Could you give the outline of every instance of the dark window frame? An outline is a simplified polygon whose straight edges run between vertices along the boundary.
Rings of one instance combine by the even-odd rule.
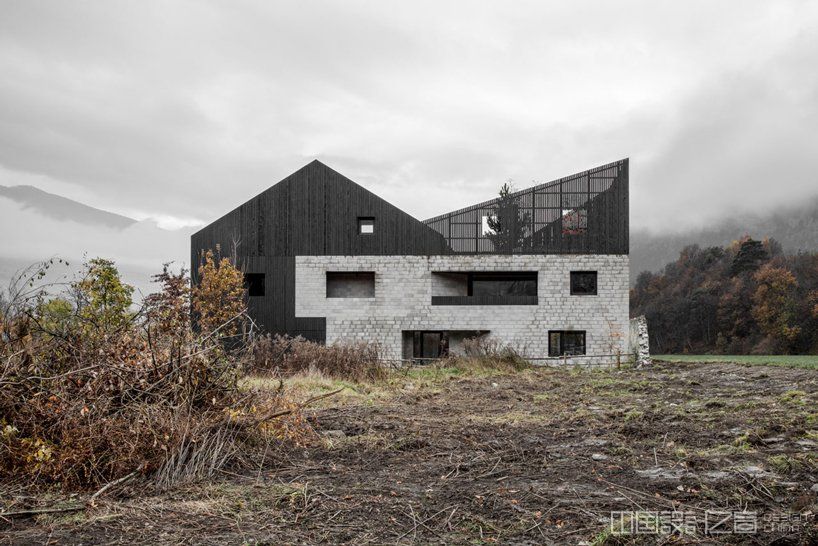
[[[587,355],[587,334],[585,330],[548,330],[548,351],[550,357],[572,356],[583,355]],[[581,336],[581,344],[574,343],[568,346],[581,347],[581,352],[566,352],[566,336]],[[557,348],[554,345],[553,340],[553,336],[558,336]]]
[[[539,292],[538,279],[538,272],[534,271],[507,271],[503,272],[484,271],[468,272],[467,283],[467,295],[471,297],[475,296],[474,289],[474,280],[486,282],[507,282],[511,281],[528,282],[533,282],[533,294],[504,294],[507,295],[521,295],[538,296]]]
[[[413,359],[421,361],[428,360],[433,360],[446,357],[449,353],[449,340],[450,332],[445,330],[416,330],[412,331],[413,341]],[[426,335],[438,335],[439,339],[435,356],[422,356],[425,352],[425,343]]]
[[[374,235],[375,231],[375,217],[367,216],[359,216],[357,219],[357,229],[359,235]],[[363,229],[364,226],[372,226],[372,232],[364,232]]]
[[[243,278],[243,284],[246,291],[247,291],[248,297],[265,297],[265,273],[244,273]]]
[[[372,271],[326,271],[325,276],[326,298],[331,299],[375,299],[376,272]],[[334,276],[338,280],[342,277],[354,277],[371,279],[372,287],[371,295],[365,296],[342,296],[330,295],[330,284]]]
[[[570,271],[570,294],[578,296],[594,296],[598,295],[598,271]],[[574,283],[582,277],[587,275],[593,275],[594,280],[593,285],[593,291],[586,291],[578,290],[578,286]]]

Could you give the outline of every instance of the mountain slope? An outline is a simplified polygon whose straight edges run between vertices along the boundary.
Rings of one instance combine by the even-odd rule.
[[[189,261],[190,237],[193,227],[170,230],[161,229],[153,220],[138,221],[91,207],[75,201],[45,192],[30,186],[0,187],[0,232],[6,235],[0,248],[0,292],[4,289],[19,271],[32,264],[54,257],[66,258],[72,267],[54,266],[54,273],[71,278],[85,259],[99,256],[114,260],[125,280],[146,294],[156,289],[150,278],[152,274],[160,272],[164,262],[175,262],[177,268]],[[49,282],[55,280],[49,278],[42,281]]]
[[[98,209],[58,195],[46,192],[30,185],[8,186],[0,186],[0,196],[8,198],[22,205],[24,209],[31,209],[52,219],[62,221],[71,221],[88,225],[100,225],[120,230],[124,229],[136,223],[136,220],[117,214]]]

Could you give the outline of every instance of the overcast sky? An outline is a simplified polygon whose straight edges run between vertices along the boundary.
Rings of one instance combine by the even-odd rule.
[[[316,157],[420,219],[492,197],[501,183],[511,177],[520,188],[630,156],[632,227],[681,228],[743,210],[762,210],[798,202],[818,191],[818,1],[533,2],[353,1],[91,2],[0,1],[0,185],[28,184],[136,218],[154,217],[169,226],[209,222]]]

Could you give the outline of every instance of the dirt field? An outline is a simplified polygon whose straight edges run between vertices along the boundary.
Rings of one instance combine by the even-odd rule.
[[[266,454],[259,467],[158,493],[125,488],[115,499],[100,498],[95,508],[80,512],[0,520],[1,541],[13,543],[47,542],[94,543],[432,543],[613,544],[639,542],[701,543],[707,510],[755,512],[755,534],[717,534],[707,539],[716,543],[806,544],[818,542],[818,529],[812,515],[818,508],[818,371],[728,364],[666,363],[646,370],[584,371],[545,369],[508,374],[463,374],[456,370],[424,370],[396,380],[391,387],[354,388],[313,411],[322,438],[306,448]],[[616,536],[610,533],[610,513],[620,511],[626,528],[636,530],[629,511],[645,510],[638,524],[646,531],[675,512],[672,520],[689,534]],[[2,504],[11,509],[71,502],[64,498],[25,499],[20,491],[5,491]],[[751,530],[752,515],[729,519],[715,530]],[[334,388],[333,382],[300,388],[317,390]],[[719,514],[709,513],[710,525]]]

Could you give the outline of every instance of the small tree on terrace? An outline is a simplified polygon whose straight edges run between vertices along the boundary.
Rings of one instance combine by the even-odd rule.
[[[531,221],[530,213],[523,211],[512,195],[514,190],[510,181],[503,184],[500,189],[498,202],[494,205],[492,214],[486,218],[489,230],[486,236],[493,244],[495,249],[509,252],[525,245],[526,231]]]
[[[198,270],[198,283],[193,289],[192,304],[198,327],[205,333],[209,333],[219,329],[219,337],[234,335],[239,332],[243,324],[241,317],[246,308],[246,293],[244,285],[244,275],[225,257],[217,261],[212,252],[208,250],[204,254]]]

